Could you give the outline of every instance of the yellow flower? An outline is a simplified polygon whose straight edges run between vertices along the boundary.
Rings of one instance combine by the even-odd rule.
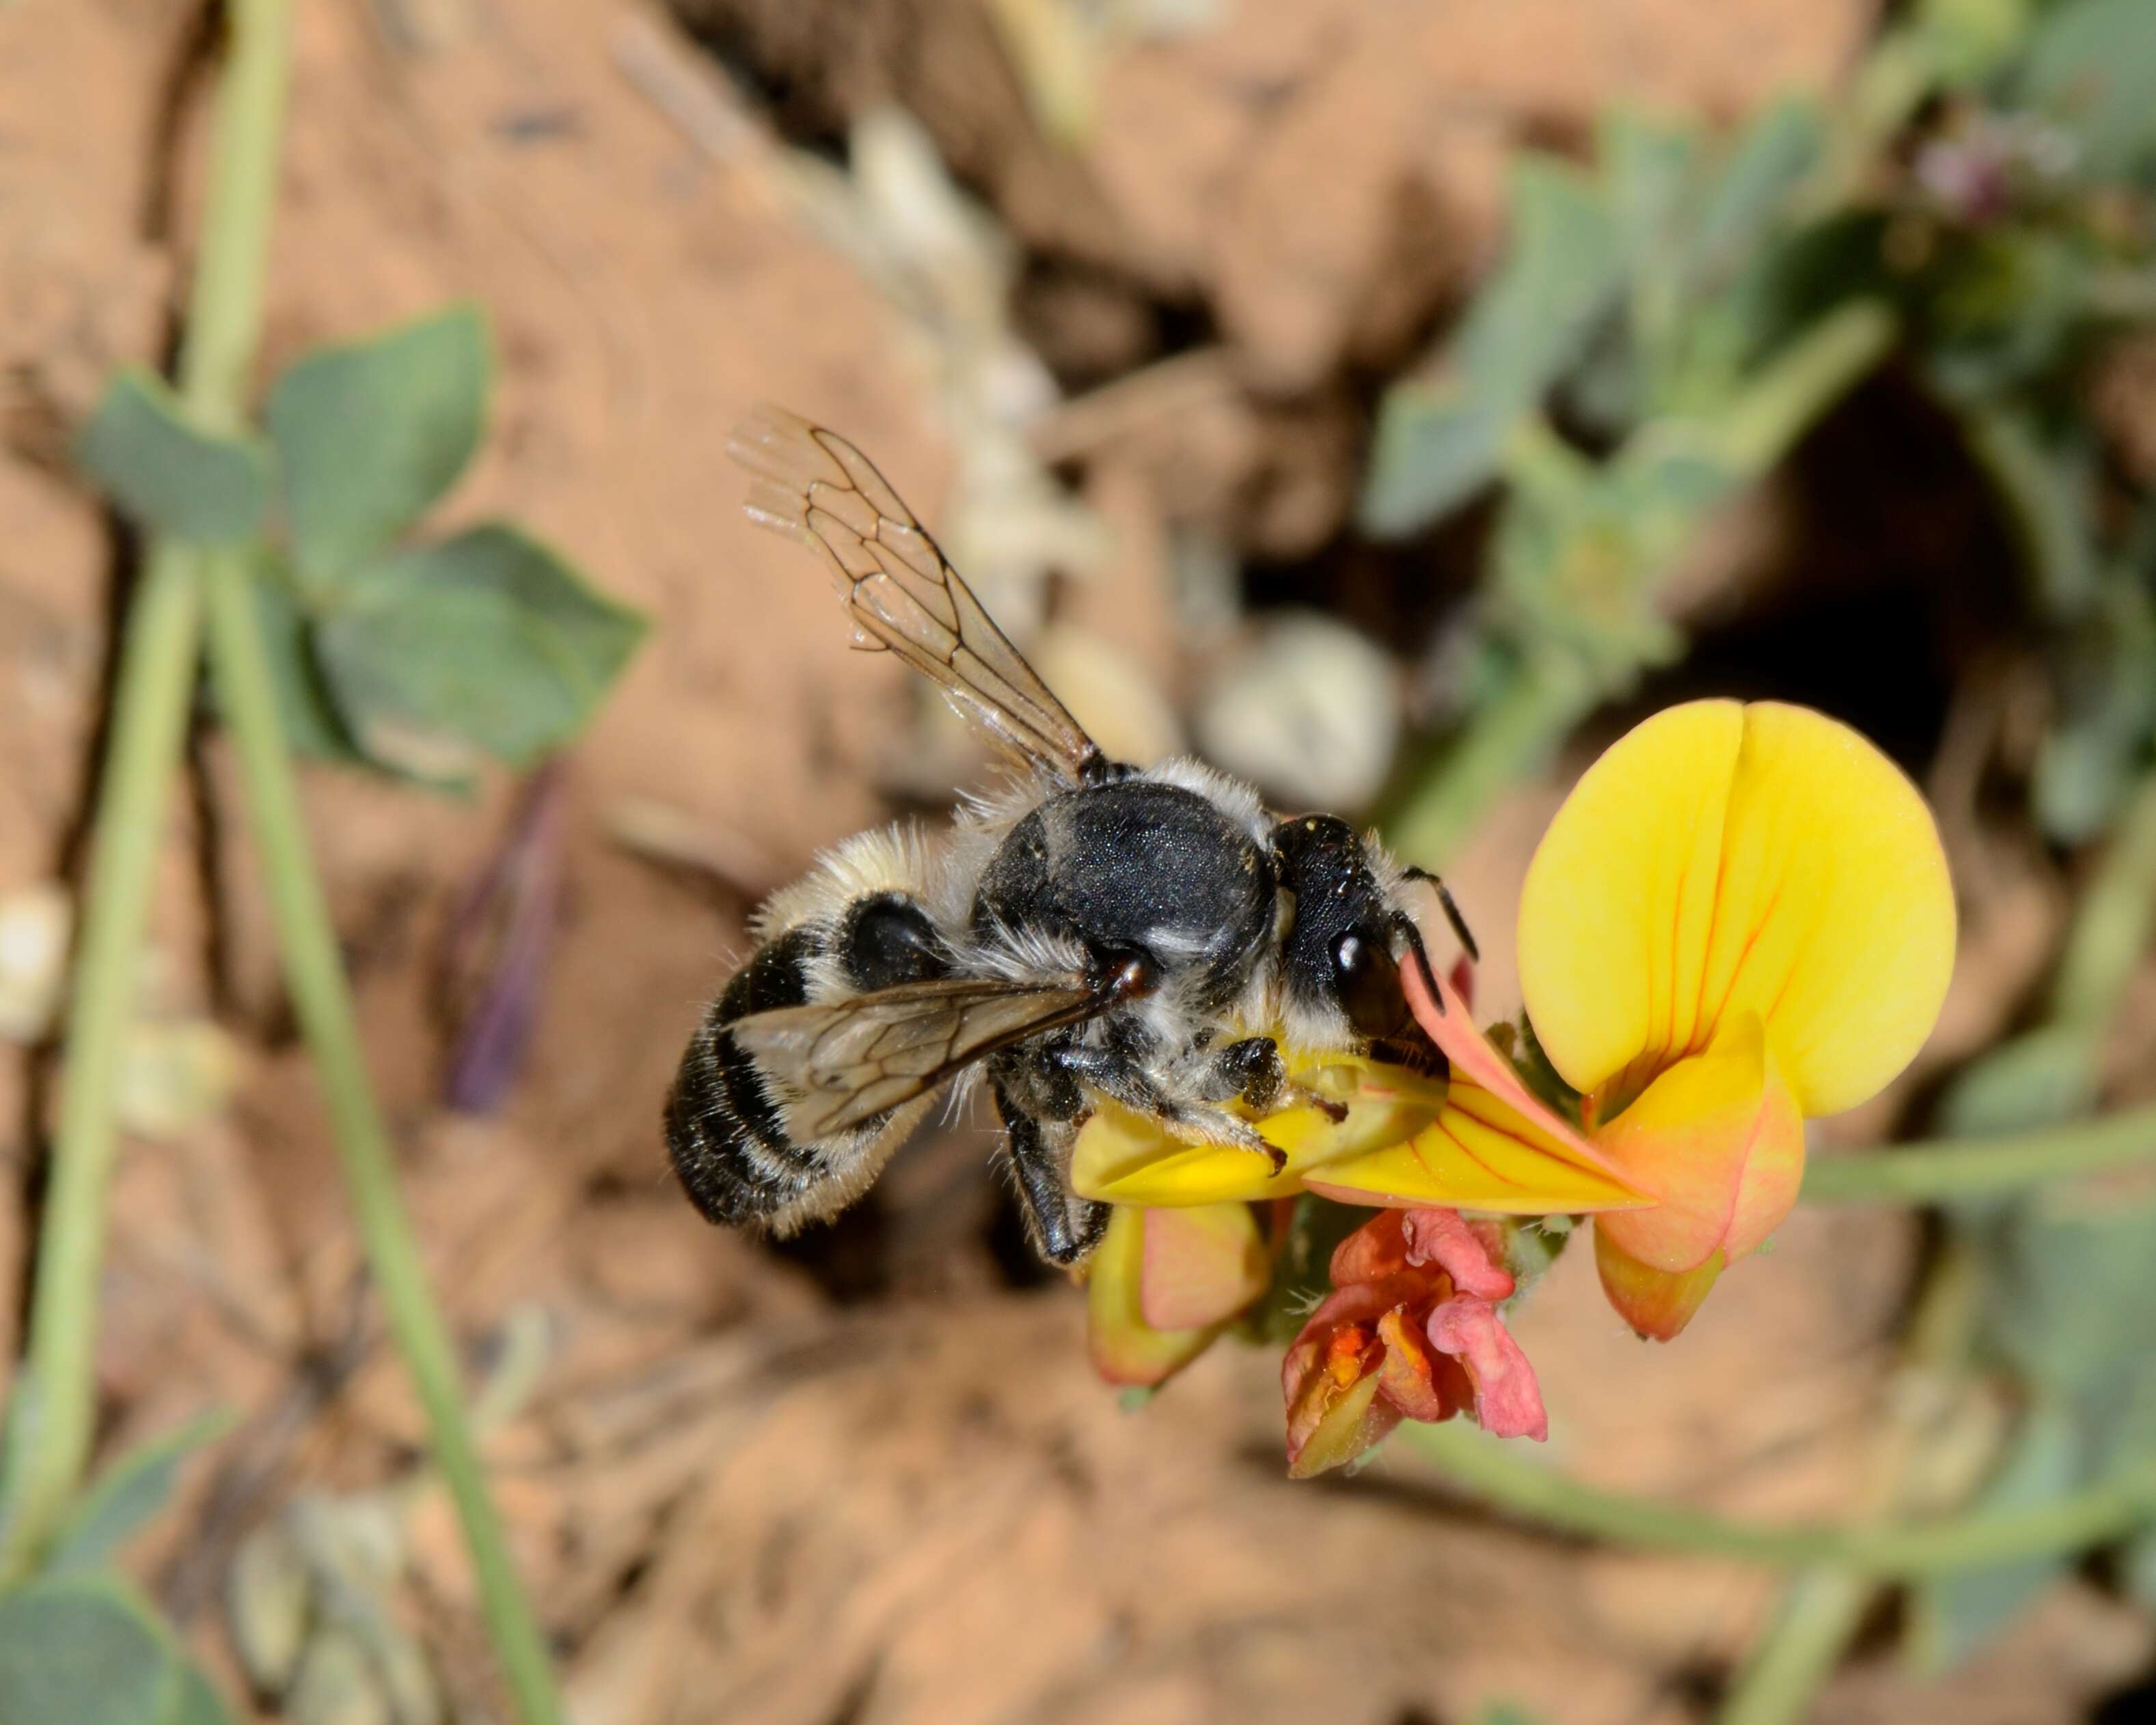
[[[1917,790],[1871,744],[1835,720],[1785,704],[1710,701],[1672,708],[1643,723],[1604,754],[1567,798],[1535,854],[1522,895],[1517,946],[1522,993],[1539,1041],[1558,1072],[1585,1097],[1584,1118],[1594,1147],[1657,1204],[1596,1220],[1597,1260],[1612,1303],[1643,1333],[1666,1339],[1681,1329],[1722,1270],[1761,1243],[1793,1206],[1803,1173],[1804,1121],[1866,1101],[1907,1065],[1935,1024],[1951,973],[1956,936],[1953,892],[1934,824]]]

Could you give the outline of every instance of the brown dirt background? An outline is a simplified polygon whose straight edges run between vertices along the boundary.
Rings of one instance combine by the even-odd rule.
[[[1743,1568],[1593,1550],[1502,1525],[1448,1497],[1404,1450],[1352,1482],[1293,1486],[1281,1477],[1275,1362],[1224,1348],[1134,1414],[1088,1376],[1073,1291],[1011,1283],[979,1120],[914,1147],[860,1219],[787,1257],[704,1228],[670,1188],[656,1113],[688,1027],[741,945],[745,894],[890,811],[888,740],[912,722],[894,669],[852,658],[809,565],[743,522],[722,434],[749,401],[771,397],[846,429],[934,519],[950,466],[888,304],[774,198],[756,147],[715,158],[624,67],[664,63],[694,82],[711,68],[670,16],[610,0],[305,0],[269,308],[264,375],[303,347],[470,295],[492,316],[501,362],[494,434],[448,516],[521,516],[656,619],[650,642],[569,769],[566,899],[534,1052],[508,1104],[478,1120],[436,1101],[445,1044],[429,980],[450,908],[505,829],[511,786],[459,803],[316,772],[307,802],[437,1283],[477,1364],[520,1309],[544,1312],[551,1352],[534,1397],[489,1444],[502,1502],[583,1725],[736,1720],[792,1725],[1460,1721],[1508,1697],[1563,1725],[1691,1721],[1760,1627],[1773,1589]],[[1118,556],[1074,609],[1173,685],[1183,667],[1158,588],[1169,528],[1194,522],[1284,566],[1333,541],[1347,509],[1370,374],[1411,354],[1491,253],[1502,162],[1520,141],[1578,142],[1614,97],[1734,115],[1779,87],[1831,80],[1871,26],[1857,0],[1240,1],[1207,33],[1128,48],[1108,68],[1096,139],[1074,157],[1037,140],[983,8],[968,0],[683,2],[696,25],[785,85],[781,118],[808,135],[896,95],[1032,252],[1019,321],[1066,377],[1104,382],[1161,356],[1160,305],[1203,315],[1214,382],[1166,418],[1143,414],[1090,444],[1081,485],[1118,531]],[[236,1540],[303,1490],[358,1491],[411,1475],[421,1428],[393,1359],[355,1292],[357,1260],[315,1088],[284,1011],[228,761],[207,733],[167,848],[158,916],[160,1010],[214,1013],[248,1052],[234,1105],[174,1142],[131,1146],[118,1181],[100,1367],[111,1448],[217,1404],[242,1414],[134,1561],[236,1697],[221,1581]],[[59,455],[110,365],[162,357],[185,268],[202,116],[197,8],[181,0],[15,0],[0,24],[0,890],[76,868],[124,546]],[[1589,1478],[1758,1514],[1834,1513],[1856,1494],[1915,1242],[1897,1219],[1800,1211],[1771,1254],[1728,1281],[1681,1347],[1650,1350],[1624,1334],[1576,1253],[1541,1288],[1520,1324],[1553,1409],[1553,1449]],[[2148,1626],[2073,1583],[1966,1667],[1931,1677],[1875,1651],[1835,1680],[1820,1718],[2017,1725],[2072,1720],[2148,1666]],[[2002,844],[1979,859],[1960,981],[1929,1069],[1994,1037],[2046,960],[2061,894],[2041,861]],[[470,1588],[445,1506],[422,1497],[401,1601],[469,1717],[497,1717]],[[26,1201],[53,1055],[0,1048],[0,1275],[20,1286]],[[1502,925],[1558,781],[1521,789],[1452,873],[1486,934]],[[663,804],[721,860],[718,873],[654,866],[608,835],[629,801]],[[1758,501],[1707,584],[1784,567],[1806,536],[1780,493]],[[1836,1131],[1856,1142],[1890,1126],[1907,1088]],[[1948,735],[2002,722],[1980,691]]]

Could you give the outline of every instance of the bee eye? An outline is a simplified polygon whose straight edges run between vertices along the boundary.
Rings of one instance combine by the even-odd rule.
[[[1408,1022],[1409,1015],[1399,968],[1383,942],[1368,930],[1358,927],[1342,933],[1333,942],[1331,954],[1335,993],[1353,1027],[1363,1036],[1382,1039],[1395,1034]]]

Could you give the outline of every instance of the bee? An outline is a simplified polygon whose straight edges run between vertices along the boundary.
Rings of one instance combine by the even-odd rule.
[[[1476,944],[1443,885],[1329,814],[1276,817],[1251,787],[1188,758],[1142,769],[1108,759],[997,627],[916,517],[860,452],[834,432],[766,406],[736,429],[728,451],[752,475],[748,515],[819,552],[834,575],[860,649],[891,652],[932,680],[1014,769],[1001,792],[969,801],[942,843],[903,825],[841,843],[752,920],[756,949],[708,1008],[685,1052],[665,1111],[671,1163],[688,1196],[710,1221],[786,1235],[837,1213],[864,1192],[943,1087],[985,1082],[1004,1127],[1004,1148],[1038,1252],[1055,1265],[1080,1263],[1102,1237],[1109,1207],[1073,1193],[1068,1174],[1075,1137],[1103,1097],[1153,1118],[1173,1138],[1285,1161],[1233,1105],[1260,1113],[1292,1101],[1343,1111],[1291,1081],[1281,1050],[1355,1051],[1435,1071],[1443,1060],[1409,1013],[1399,967],[1411,961],[1439,999],[1411,901],[1433,891],[1471,957]]]

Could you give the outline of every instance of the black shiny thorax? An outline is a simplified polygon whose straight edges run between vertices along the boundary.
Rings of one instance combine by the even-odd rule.
[[[991,937],[997,927],[1076,942],[1094,954],[1137,948],[1172,966],[1193,984],[1194,1004],[1218,1007],[1229,1003],[1246,983],[1272,932],[1276,885],[1271,860],[1240,822],[1209,798],[1178,784],[1137,776],[1055,795],[1014,824],[979,878],[971,916],[974,934]]]

